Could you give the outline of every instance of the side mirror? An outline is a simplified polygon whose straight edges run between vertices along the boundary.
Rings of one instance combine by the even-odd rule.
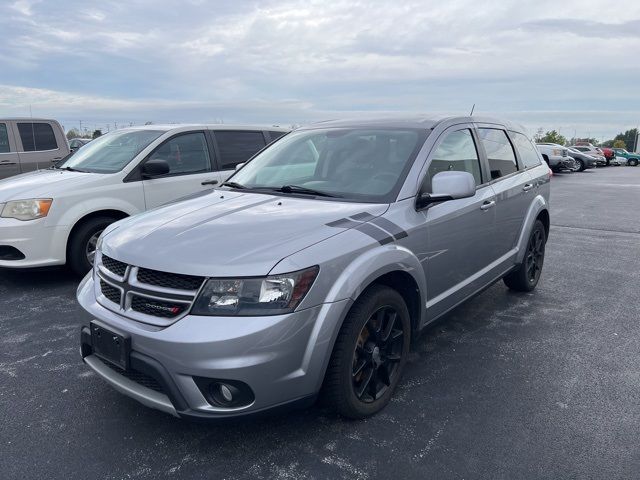
[[[476,190],[476,185],[474,176],[468,172],[452,171],[445,171],[436,174],[432,180],[432,193],[420,193],[416,199],[416,209],[423,209],[434,203],[464,198],[474,197]]]
[[[144,178],[151,178],[168,174],[170,171],[170,167],[167,161],[162,159],[152,159],[144,163],[142,169],[142,174]]]
[[[238,170],[244,166],[246,162],[242,162],[244,163],[240,163],[235,166],[235,170],[237,171]]]

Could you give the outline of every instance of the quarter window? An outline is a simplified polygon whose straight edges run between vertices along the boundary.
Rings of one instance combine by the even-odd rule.
[[[451,133],[440,143],[432,157],[428,171],[426,180],[425,191],[431,191],[431,179],[438,173],[445,171],[461,171],[471,173],[476,181],[476,185],[480,185],[482,182],[481,172],[479,159],[474,139],[470,130],[466,129]]]
[[[287,132],[269,131],[270,141],[272,142],[274,141],[285,134]]]
[[[8,132],[6,124],[2,123],[0,123],[0,153],[6,153],[10,152],[9,140],[8,136]]]
[[[487,156],[492,180],[517,172],[518,168],[514,151],[510,141],[505,132],[505,131],[497,129],[479,128],[479,134]]]
[[[539,152],[525,135],[519,133],[513,132],[514,143],[518,151],[524,167],[525,169],[537,166],[541,164],[541,160]]]
[[[262,132],[244,131],[216,131],[215,135],[219,151],[220,159],[219,165],[221,170],[230,170],[235,168],[239,164],[245,162],[265,146],[264,136]]]
[[[17,125],[24,152],[39,151],[54,150],[58,148],[53,129],[51,125],[47,123],[18,123]]]
[[[210,170],[210,161],[206,139],[204,133],[198,132],[176,136],[163,144],[151,155],[150,159],[154,160],[159,159],[167,161],[170,167],[169,175],[203,172]]]

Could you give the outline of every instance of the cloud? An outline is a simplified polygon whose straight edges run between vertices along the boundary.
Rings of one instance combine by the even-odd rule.
[[[212,110],[233,119],[266,118],[300,120],[362,112],[468,111],[474,102],[480,111],[526,118],[546,126],[599,130],[605,135],[633,125],[640,103],[636,85],[640,67],[635,57],[640,47],[640,3],[626,0],[613,8],[602,0],[561,2],[541,0],[479,2],[470,0],[390,2],[381,0],[357,1],[279,0],[220,2],[141,1],[125,3],[109,0],[91,6],[76,0],[34,3],[22,0],[0,8],[0,28],[6,41],[0,42],[0,83],[13,88],[12,99],[24,107],[30,97],[54,115],[93,116],[117,115],[148,119],[153,115],[200,120]],[[36,90],[16,96],[18,85]]]

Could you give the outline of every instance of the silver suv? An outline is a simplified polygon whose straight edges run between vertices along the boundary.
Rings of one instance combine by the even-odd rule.
[[[94,270],[79,285],[78,300],[94,319],[81,328],[81,351],[85,362],[115,388],[144,404],[181,417],[212,418],[242,415],[286,405],[311,403],[321,391],[338,413],[351,418],[364,418],[384,408],[400,381],[413,337],[427,325],[500,278],[514,291],[532,291],[540,278],[549,226],[549,170],[534,145],[518,126],[491,119],[460,117],[395,120],[327,122],[296,130],[267,147],[217,189],[111,224],[99,239]]]

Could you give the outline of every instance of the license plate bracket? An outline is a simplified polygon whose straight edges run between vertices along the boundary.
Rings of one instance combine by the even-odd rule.
[[[129,370],[129,365],[131,339],[129,335],[106,326],[96,321],[92,321],[90,325],[91,332],[92,352],[98,357],[124,370]]]

